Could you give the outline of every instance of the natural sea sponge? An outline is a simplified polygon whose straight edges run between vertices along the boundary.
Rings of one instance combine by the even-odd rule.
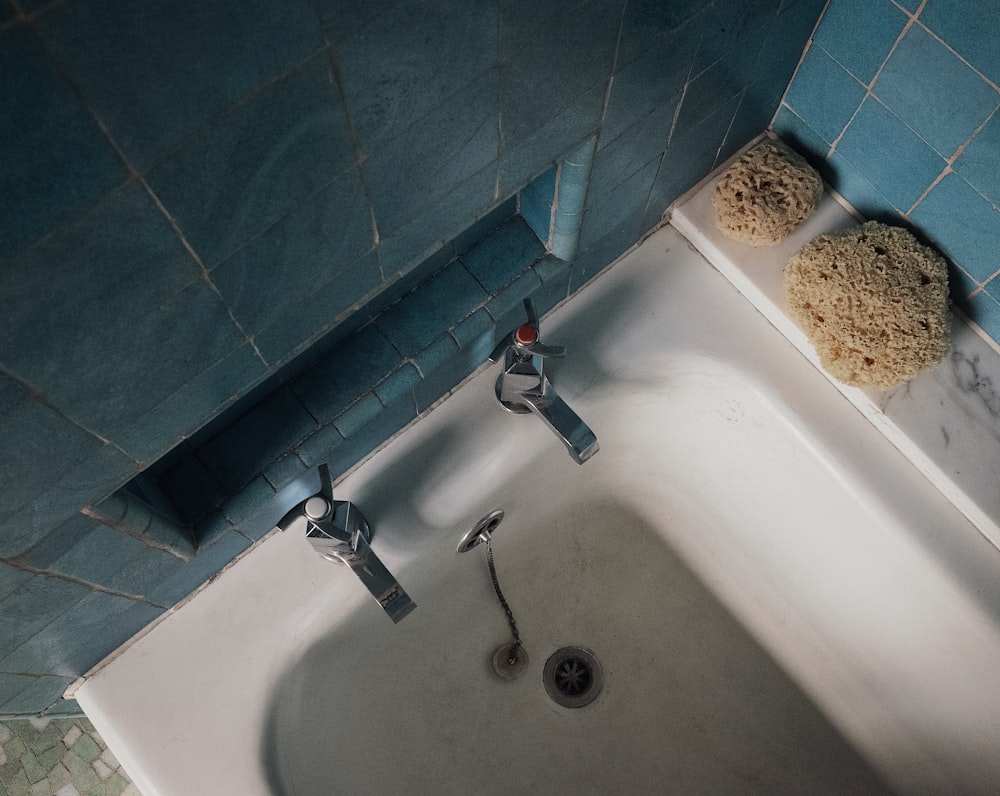
[[[779,141],[767,139],[746,153],[723,173],[713,195],[717,228],[727,237],[755,246],[771,245],[781,241],[814,212],[823,192],[822,181],[818,173],[801,156]]]
[[[855,387],[885,389],[904,382],[941,361],[950,349],[947,264],[940,254],[917,241],[907,230],[871,221],[851,230],[817,236],[792,257],[783,272],[787,301],[792,319],[801,327],[816,350],[823,368],[838,380]]]

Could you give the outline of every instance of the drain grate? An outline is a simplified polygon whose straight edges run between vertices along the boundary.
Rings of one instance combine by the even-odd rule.
[[[584,707],[594,701],[603,688],[604,680],[603,670],[600,663],[594,654],[586,648],[573,646],[559,649],[547,660],[543,672],[543,682],[546,692],[553,701],[565,707],[574,708]]]

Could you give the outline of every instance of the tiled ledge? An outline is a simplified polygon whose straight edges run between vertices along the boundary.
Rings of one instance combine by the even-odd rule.
[[[905,455],[939,488],[994,545],[1000,548],[1000,356],[961,319],[952,316],[952,351],[941,364],[903,385],[886,391],[864,390],[848,387],[828,376],[831,382]],[[827,192],[815,214],[784,241],[773,247],[753,247],[727,238],[715,228],[712,196],[720,174],[733,160],[728,162],[676,204],[670,221],[805,356],[822,370],[810,342],[787,314],[782,272],[790,257],[816,235],[855,225],[858,221]]]
[[[570,264],[549,254],[518,214],[474,245],[458,255],[308,367],[278,386],[233,424],[188,450],[188,454],[158,476],[165,493],[194,523],[199,546],[205,547],[234,530],[252,542],[266,534],[293,499],[282,491],[290,485],[296,495],[297,481],[322,462],[328,463],[336,478],[426,411],[485,362],[497,338],[524,319],[523,299],[530,297],[541,314],[565,298],[569,286]]]

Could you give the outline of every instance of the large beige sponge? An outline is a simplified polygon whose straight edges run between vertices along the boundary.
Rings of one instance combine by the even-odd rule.
[[[791,258],[783,275],[791,318],[803,329],[819,356],[822,367],[841,382],[856,387],[885,389],[902,383],[940,362],[950,349],[947,266],[943,257],[932,249],[919,243],[907,230],[872,221],[850,230],[816,237]]]
[[[723,173],[713,195],[716,227],[727,237],[755,246],[771,245],[781,241],[814,212],[822,195],[823,188],[820,176],[803,158],[780,141],[766,140],[746,153]]]

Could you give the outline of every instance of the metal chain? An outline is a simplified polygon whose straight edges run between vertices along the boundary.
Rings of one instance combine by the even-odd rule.
[[[512,633],[514,641],[514,647],[521,647],[522,643],[512,611],[502,592],[499,584],[495,566],[491,541],[491,537],[488,534],[486,539],[487,559],[493,586],[498,599],[506,614]],[[518,660],[515,652],[512,652],[511,657],[507,663],[514,665]]]

